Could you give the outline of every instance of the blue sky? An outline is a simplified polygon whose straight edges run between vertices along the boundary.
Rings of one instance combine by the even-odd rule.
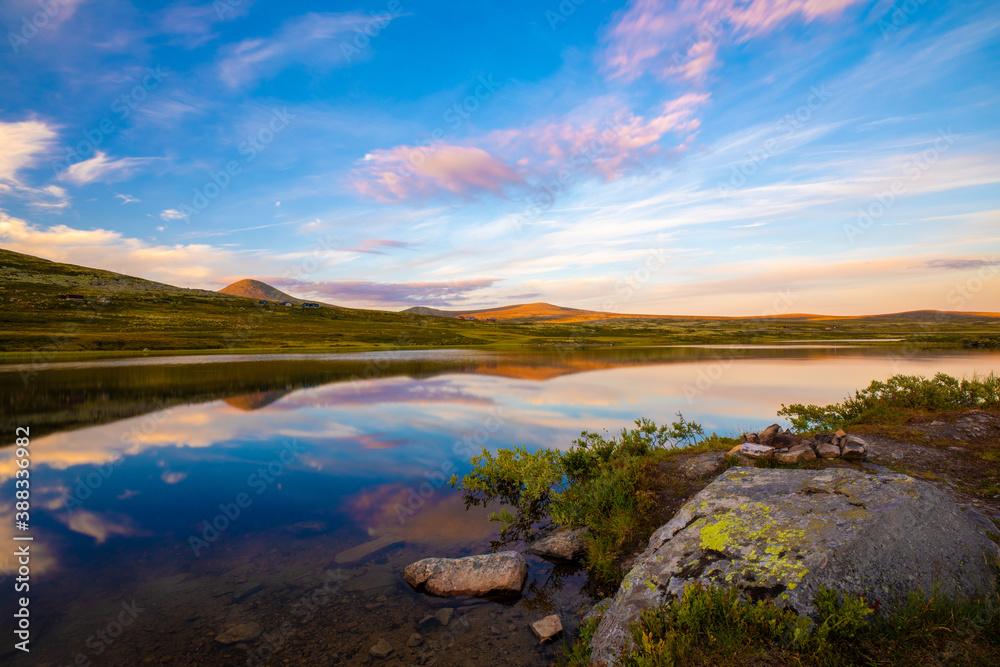
[[[0,247],[186,286],[217,289],[241,277],[256,277],[298,295],[354,307],[477,307],[535,301],[616,312],[750,316],[790,312],[856,314],[917,309],[1000,311],[1000,7],[993,2],[800,0],[470,2],[462,4],[409,0],[346,4],[237,0],[167,3],[85,0],[10,0],[1,6],[0,88]]]

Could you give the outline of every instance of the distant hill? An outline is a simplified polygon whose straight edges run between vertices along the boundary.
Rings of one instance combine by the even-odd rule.
[[[303,300],[291,296],[263,282],[252,279],[242,279],[218,290],[221,293],[233,296],[237,296],[263,300],[283,302],[289,302],[297,304],[301,304]]]

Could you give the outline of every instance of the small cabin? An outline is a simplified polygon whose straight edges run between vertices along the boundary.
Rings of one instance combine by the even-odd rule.
[[[302,304],[303,309],[304,308],[319,308],[319,303],[306,302]]]
[[[268,301],[266,300],[259,300],[257,304],[263,306],[268,304]]]
[[[293,303],[289,302],[285,301],[287,302],[283,302],[281,305],[285,307],[293,307],[294,305]]]

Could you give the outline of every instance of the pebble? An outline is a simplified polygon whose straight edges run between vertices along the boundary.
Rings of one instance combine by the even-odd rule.
[[[385,658],[394,651],[393,647],[385,638],[381,638],[378,642],[369,649],[369,653],[373,656],[379,658]]]
[[[438,622],[443,626],[447,626],[451,620],[454,614],[454,608],[447,607],[438,610],[434,615]]]
[[[407,643],[408,647],[413,648],[418,646],[423,643],[423,637],[419,633],[413,632],[409,637]]]

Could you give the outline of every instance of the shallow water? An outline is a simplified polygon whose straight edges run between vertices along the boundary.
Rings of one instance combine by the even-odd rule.
[[[746,348],[650,348],[489,352],[467,350],[324,355],[169,358],[77,363],[50,368],[0,366],[0,408],[9,442],[17,425],[31,428],[31,516],[29,532],[14,531],[14,448],[0,450],[0,540],[10,545],[15,532],[31,535],[32,653],[3,655],[12,664],[367,664],[549,664],[559,647],[538,645],[527,624],[555,611],[571,633],[590,603],[582,575],[530,557],[530,580],[521,599],[512,602],[432,598],[412,592],[399,575],[405,565],[424,556],[456,556],[485,552],[496,533],[483,511],[466,511],[460,496],[445,483],[482,446],[568,447],[582,429],[615,432],[642,416],[669,422],[677,412],[721,434],[770,424],[782,403],[827,403],[894,373],[970,375],[1000,370],[1000,353],[955,351],[906,354],[902,348],[837,344]],[[457,610],[447,627],[421,628],[423,644],[409,648],[406,641],[426,616],[445,606]],[[262,636],[225,646],[214,639],[231,625],[259,622]],[[1,608],[14,610],[12,549],[4,549]],[[387,660],[370,658],[367,649],[383,637],[395,648]],[[13,647],[11,617],[5,612],[8,639],[0,655]]]

